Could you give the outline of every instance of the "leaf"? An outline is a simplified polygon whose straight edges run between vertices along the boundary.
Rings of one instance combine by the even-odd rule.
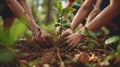
[[[118,41],[119,41],[120,38],[117,36],[113,36],[111,37],[106,40],[105,39],[105,43],[106,45],[114,43]]]
[[[63,19],[62,23],[64,24],[67,23],[67,19]]]
[[[62,26],[65,28],[71,28],[71,25],[68,23],[66,23]]]
[[[94,47],[94,43],[93,42],[89,42],[88,46],[89,46],[90,49],[93,49]]]
[[[71,7],[69,8],[67,8],[69,12],[77,11],[76,10],[76,9]]]
[[[63,8],[62,13],[62,15],[65,15],[76,10],[77,9],[71,8]]]
[[[119,56],[120,54],[120,43],[117,47],[117,52]]]
[[[80,44],[79,42],[77,46],[79,47],[85,44],[85,42],[80,42]]]
[[[13,60],[15,57],[14,53],[11,51],[5,48],[4,49],[0,49],[0,63],[3,62],[1,63],[5,63],[13,61]]]
[[[61,26],[58,22],[57,24],[56,22],[55,27],[57,27]]]
[[[100,46],[100,43],[96,40],[91,40],[92,42],[98,46]]]
[[[69,10],[67,8],[63,8],[62,13],[62,15],[65,15],[69,13]]]
[[[57,3],[57,7],[59,12],[62,13],[62,11],[63,7],[61,2],[59,0]]]
[[[37,59],[32,62],[29,62],[29,67],[34,67],[34,65],[36,65],[40,63],[41,62]]]
[[[107,36],[110,32],[110,31],[107,27],[103,26],[102,29]]]
[[[88,30],[89,35],[94,38],[97,38],[96,34],[92,31],[90,31]]]
[[[96,64],[92,63],[87,63],[87,67],[96,67]]]

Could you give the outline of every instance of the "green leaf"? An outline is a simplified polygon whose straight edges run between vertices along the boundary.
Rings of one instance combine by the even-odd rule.
[[[117,36],[113,36],[109,38],[105,41],[105,43],[106,45],[114,43],[118,41],[119,41],[120,38]]]
[[[62,23],[65,23],[63,24],[67,23],[67,19],[63,19]]]
[[[62,15],[65,15],[69,13],[69,10],[67,8],[63,8],[62,13]]]
[[[94,47],[94,43],[93,42],[89,42],[88,47],[91,49],[95,48]]]
[[[88,30],[88,33],[91,37],[96,38],[97,38],[96,34],[92,31]]]
[[[70,23],[66,23],[62,26],[65,28],[71,28],[71,27]]]
[[[71,7],[69,8],[67,8],[69,12],[77,11],[76,10],[76,9]]]
[[[29,67],[34,67],[34,65],[38,65],[40,62],[41,61],[37,59],[31,62],[29,62]]]
[[[1,63],[5,63],[13,61],[13,60],[15,57],[14,53],[13,52],[9,50],[4,48],[5,49],[0,49],[0,63],[3,62]]]
[[[61,26],[58,22],[57,24],[56,22],[55,27],[57,27]]]
[[[117,47],[117,52],[119,56],[120,54],[120,43]]]
[[[80,44],[79,42],[77,46],[79,47],[85,44],[87,42],[80,42]]]
[[[96,64],[92,63],[87,63],[87,67],[96,67]]]
[[[62,13],[62,11],[63,7],[61,2],[59,0],[57,3],[57,7],[59,12]]]
[[[62,15],[65,15],[71,12],[75,11],[75,9],[73,8],[63,8],[62,11]]]
[[[1,33],[0,38],[0,42],[4,44],[12,47],[13,47],[17,45],[13,43],[17,42],[18,39],[22,36],[23,36],[27,29],[27,28],[25,24],[20,22],[21,21],[16,20],[16,23],[13,24],[10,30],[10,33],[5,33],[4,31],[0,31],[0,35]]]
[[[107,55],[109,56],[105,57],[104,61],[108,61],[114,57],[114,54],[110,54],[112,55]]]
[[[102,27],[102,29],[107,36],[110,32],[110,30],[106,27]]]

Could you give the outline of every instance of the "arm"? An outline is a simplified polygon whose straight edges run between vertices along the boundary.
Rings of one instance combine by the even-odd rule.
[[[80,23],[84,20],[87,15],[88,17],[88,15],[91,10],[92,5],[93,1],[94,0],[85,0],[82,6],[81,5],[81,9],[80,7],[79,9],[74,17],[72,22],[71,23],[71,27],[72,28],[68,29],[62,33],[62,36],[64,36],[72,34],[73,32]]]
[[[18,0],[6,0],[7,5],[8,5],[16,17],[22,21],[24,21],[24,22],[28,27],[31,31],[39,31],[36,29],[39,29],[38,25],[35,23],[34,19],[31,18],[28,14],[17,1]]]
[[[71,29],[74,30],[75,30],[75,29],[79,24],[80,23],[82,22],[84,18],[88,15],[91,9],[92,4],[93,2],[92,1],[94,0],[85,0],[83,4],[76,14],[74,18],[73,19],[72,23],[71,24]]]
[[[67,2],[65,6],[65,8],[72,7],[72,6],[74,2],[74,0],[70,1],[72,0],[67,0]]]
[[[94,8],[88,16],[86,24],[88,24],[92,19],[96,17],[96,16],[100,11],[100,6],[101,0],[97,0],[94,6]]]
[[[26,2],[26,0],[19,0],[19,2],[16,0],[6,0],[7,4],[11,10],[18,19],[26,24],[28,28],[32,31],[34,36],[34,40],[39,43],[41,43],[41,45],[44,45],[42,46],[47,47],[52,46],[52,42],[51,35],[50,35],[43,30],[39,28],[40,27],[36,24],[31,12],[31,11]]]
[[[110,0],[110,5],[107,7],[93,19],[89,24],[85,25],[85,27],[92,31],[94,31],[109,23],[109,21],[113,19],[116,15],[120,13],[120,8],[119,10],[120,6],[119,3],[120,5],[120,0]],[[84,33],[85,32],[85,28],[83,26],[80,30],[73,34],[66,37],[66,41],[65,41],[61,44],[65,45],[63,44],[68,44],[68,46],[72,48],[76,46],[84,37],[85,36],[81,36],[83,35],[79,33]]]
[[[120,0],[115,1],[117,0],[110,0],[110,5],[107,7],[100,13],[94,18],[96,19],[93,19],[90,23],[85,26],[86,27],[90,30],[94,31],[109,23],[109,21],[113,19],[119,12],[120,14],[120,8],[119,10],[120,6],[119,3],[120,5]],[[94,25],[94,26],[93,27],[93,25]]]

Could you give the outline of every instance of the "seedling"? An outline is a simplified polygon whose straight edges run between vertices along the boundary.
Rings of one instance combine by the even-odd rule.
[[[95,34],[95,33],[91,31],[86,28],[84,29],[86,29],[84,33],[81,34],[86,37],[86,40],[84,42],[80,42],[78,45],[78,47],[85,44],[88,44],[88,47],[91,49],[93,49],[96,43],[97,46],[101,45],[96,41],[96,37],[97,38]]]
[[[65,15],[69,15],[67,14],[76,10],[73,8],[63,8],[63,6],[61,2],[59,2],[61,1],[57,2],[57,10],[56,8],[57,12],[56,16],[57,18],[57,24],[56,22],[55,27],[59,27],[59,34],[61,39],[61,35],[63,31],[64,30],[71,27],[70,22],[69,24],[67,18],[64,18]]]
[[[106,39],[104,48],[106,49],[107,46],[111,44],[115,45],[113,43],[119,44],[118,45],[116,49],[115,55],[120,55],[120,36],[113,36],[111,37],[107,39]]]

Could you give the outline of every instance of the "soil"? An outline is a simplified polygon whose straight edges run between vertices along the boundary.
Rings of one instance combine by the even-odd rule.
[[[109,62],[109,64],[104,62],[104,64],[102,64],[103,61],[105,57],[107,57],[109,55],[113,54],[115,50],[115,46],[116,45],[112,46],[111,45],[105,49],[103,48],[104,44],[104,42],[103,44],[104,40],[108,37],[104,36],[106,37],[102,37],[96,40],[97,41],[101,44],[99,45],[100,46],[96,45],[95,45],[94,49],[90,49],[87,44],[83,45],[84,46],[77,47],[74,49],[70,51],[69,51],[63,47],[61,48],[57,47],[56,45],[52,47],[48,48],[41,48],[40,44],[32,43],[34,42],[21,41],[17,43],[17,47],[19,50],[20,51],[16,54],[17,56],[17,60],[16,60],[18,65],[15,67],[19,66],[20,67],[120,67],[120,60],[117,59],[120,59],[120,57],[116,57],[111,59]]]

